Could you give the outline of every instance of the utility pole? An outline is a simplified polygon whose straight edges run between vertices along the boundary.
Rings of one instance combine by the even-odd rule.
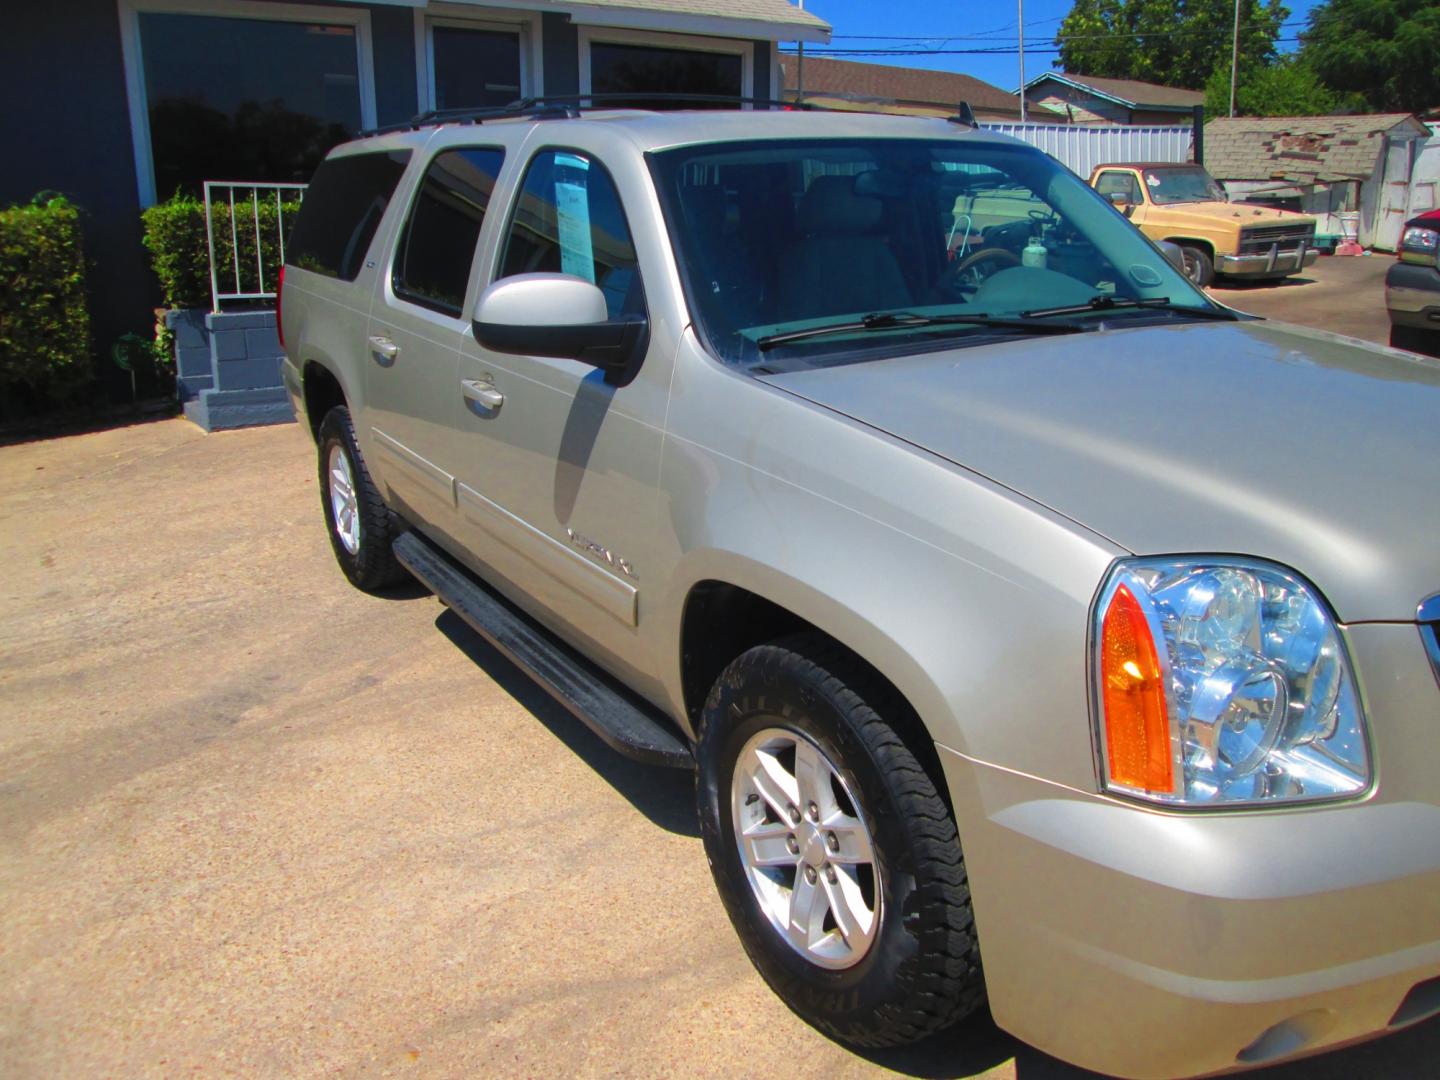
[[[1229,115],[1232,119],[1236,113],[1236,91],[1238,75],[1238,47],[1240,16],[1240,0],[1235,0],[1234,19],[1234,28],[1232,42],[1232,72],[1230,90]]]
[[[1019,50],[1020,114],[1021,123],[1027,122],[1024,51],[1023,0],[1017,0],[1019,32]]]
[[[797,85],[796,102],[803,102],[804,86],[804,43],[803,39],[798,42],[797,77]],[[799,10],[804,11],[804,0],[799,0]],[[1232,116],[1233,114],[1233,100],[1232,102]]]

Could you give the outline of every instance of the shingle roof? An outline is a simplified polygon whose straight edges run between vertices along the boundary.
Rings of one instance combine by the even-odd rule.
[[[805,11],[786,0],[580,0],[574,4],[561,1],[548,6],[580,13],[587,7],[594,8],[631,9],[643,11],[666,12],[682,15],[742,20],[810,27],[829,31],[831,26],[812,12]]]
[[[1287,179],[1329,181],[1370,178],[1385,146],[1385,134],[1400,126],[1423,134],[1425,126],[1408,113],[1343,116],[1240,118],[1218,118],[1207,123],[1204,130],[1205,167],[1219,180]]]
[[[964,74],[807,56],[804,71],[806,97],[832,97],[853,101],[893,101],[899,104],[927,108],[938,113],[953,114],[961,101],[968,102],[977,114],[990,113],[1016,118],[1020,115],[1018,97],[1000,88]],[[785,90],[792,93],[797,89],[798,62],[794,56],[786,55],[781,58],[782,77]]]
[[[1094,91],[1133,108],[1188,109],[1204,104],[1205,92],[1148,83],[1143,81],[1085,76],[1059,72],[1045,72],[1026,83],[1027,91],[1048,78]]]

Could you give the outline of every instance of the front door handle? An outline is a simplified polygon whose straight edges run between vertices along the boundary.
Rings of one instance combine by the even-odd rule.
[[[391,340],[382,336],[369,336],[368,342],[372,352],[378,362],[388,364],[396,359],[400,351],[399,346]]]
[[[462,379],[461,383],[462,393],[466,400],[474,402],[491,411],[498,410],[505,400],[503,393],[496,388],[492,383],[475,379]]]

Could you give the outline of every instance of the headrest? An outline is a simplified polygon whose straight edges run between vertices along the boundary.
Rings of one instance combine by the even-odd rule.
[[[821,175],[813,179],[801,200],[799,208],[799,222],[801,230],[808,234],[859,234],[874,228],[881,219],[883,207],[879,199],[855,194],[855,177],[834,175]]]

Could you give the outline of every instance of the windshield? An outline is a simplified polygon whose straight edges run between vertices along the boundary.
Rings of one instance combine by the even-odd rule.
[[[698,332],[721,360],[775,370],[852,361],[1026,332],[1010,324],[1032,311],[1112,300],[1169,300],[1168,312],[1131,306],[1125,318],[1173,318],[1187,309],[1210,309],[1209,303],[1124,217],[1054,159],[1023,144],[967,138],[924,140],[869,139],[741,142],[690,146],[649,155]],[[917,318],[866,321],[866,315],[902,312]],[[1071,315],[1092,329],[1100,314]],[[987,316],[988,324],[962,322],[961,315]],[[834,326],[834,331],[800,336],[796,331]]]
[[[1205,201],[1226,201],[1225,193],[1204,168],[1199,166],[1187,168],[1148,169],[1143,172],[1152,202],[1158,205]]]

